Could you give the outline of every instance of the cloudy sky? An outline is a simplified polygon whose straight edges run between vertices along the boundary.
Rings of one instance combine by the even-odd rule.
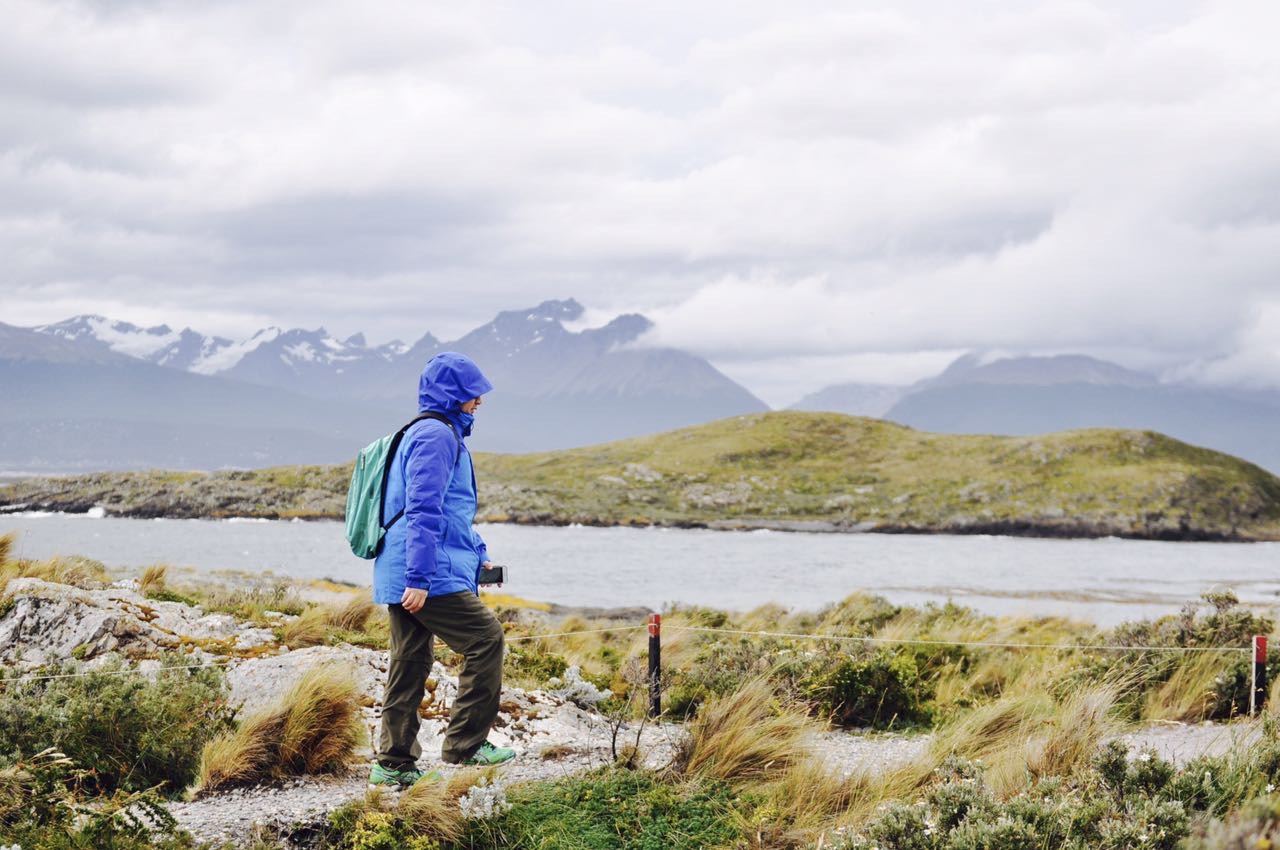
[[[347,0],[0,2],[0,321],[28,326],[90,311],[143,324],[165,322],[235,336],[268,324],[362,331],[372,340],[456,335],[504,310],[574,296],[600,321],[620,311],[642,311],[658,323],[650,341],[700,352],[775,405],[834,381],[900,382],[928,375],[965,350],[1091,353],[1191,380],[1280,386],[1280,4],[1273,0],[1106,2],[894,0],[890,2],[577,2],[436,4]]]

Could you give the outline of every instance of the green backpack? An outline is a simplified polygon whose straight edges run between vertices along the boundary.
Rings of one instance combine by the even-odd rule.
[[[388,435],[370,444],[360,451],[356,459],[348,491],[345,510],[346,536],[353,554],[362,559],[373,559],[379,554],[387,530],[404,515],[403,509],[384,524],[382,520],[385,504],[387,481],[397,449],[404,435],[412,425],[425,419],[433,419],[446,423],[457,439],[456,427],[445,415],[434,412],[423,412],[392,435]],[[459,456],[461,451],[461,442],[459,438]]]

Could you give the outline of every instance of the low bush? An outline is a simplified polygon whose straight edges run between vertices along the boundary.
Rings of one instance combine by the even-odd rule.
[[[224,673],[219,668],[163,669],[153,677],[126,669],[118,661],[91,671],[77,670],[71,665],[43,671],[48,675],[78,674],[54,679],[0,679],[0,763],[17,763],[51,747],[64,754],[84,770],[84,791],[95,794],[140,791],[158,786],[164,794],[178,794],[196,777],[199,750],[216,735],[232,728],[234,712],[228,705]],[[160,662],[167,667],[190,662],[189,657],[169,656]]]
[[[860,656],[844,655],[816,668],[801,682],[802,692],[814,705],[820,716],[839,726],[883,728],[924,723],[931,719],[927,704],[933,693],[921,676],[912,653],[878,650],[871,654]]]
[[[0,845],[28,850],[189,850],[195,845],[178,828],[176,822],[154,790],[129,793],[119,791],[109,796],[90,800],[83,797],[83,789],[96,784],[96,778],[60,753],[47,751],[0,769]]]
[[[504,680],[536,688],[544,686],[548,680],[563,677],[569,666],[568,660],[557,653],[542,651],[537,647],[526,644],[511,644],[504,660]]]
[[[730,694],[751,680],[767,674],[776,680],[789,679],[794,670],[796,656],[788,651],[784,656],[782,644],[772,639],[729,638],[712,640],[698,649],[691,662],[684,666],[666,671],[664,702],[668,715],[678,718],[689,718],[709,699]]]
[[[468,847],[501,850],[540,847],[571,847],[577,850],[699,850],[710,847],[729,846],[740,837],[732,816],[738,800],[727,785],[715,781],[673,785],[645,772],[607,769],[550,783],[529,784],[509,792],[510,809],[490,818],[468,820]]]
[[[296,588],[286,580],[280,579],[269,583],[244,586],[209,587],[201,589],[196,595],[197,601],[204,610],[211,612],[229,613],[239,619],[261,626],[270,626],[274,618],[267,616],[271,612],[288,615],[301,615],[306,607]]]
[[[1178,650],[1224,648],[1247,649],[1254,634],[1270,635],[1275,623],[1239,606],[1238,598],[1231,591],[1205,592],[1202,606],[1188,605],[1177,615],[1123,624],[1100,637],[1100,642],[1111,645],[1167,648],[1174,651],[1141,651],[1093,656],[1081,665],[1080,676],[1092,680],[1119,679],[1129,686],[1124,704],[1131,719],[1170,719],[1186,721],[1225,719],[1248,710],[1250,679],[1250,660],[1245,653],[1183,652]]]
[[[823,837],[824,846],[844,850],[1005,850],[1048,847],[1076,850],[1143,847],[1157,850],[1264,847],[1257,839],[1269,840],[1276,828],[1276,808],[1268,790],[1280,777],[1280,743],[1271,731],[1259,745],[1230,756],[1197,758],[1179,770],[1148,751],[1131,758],[1123,745],[1115,742],[1099,750],[1092,760],[1065,777],[1042,778],[1010,796],[995,793],[985,781],[986,769],[980,763],[957,760],[946,762],[920,800],[892,802],[856,830],[837,830]],[[1217,822],[1209,820],[1242,807],[1239,814]]]

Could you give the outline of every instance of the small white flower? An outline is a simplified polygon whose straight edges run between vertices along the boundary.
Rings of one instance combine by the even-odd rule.
[[[460,811],[465,818],[475,820],[485,820],[509,811],[513,805],[506,800],[506,787],[499,779],[491,783],[483,775],[458,801]]]
[[[1267,794],[1273,793],[1276,788],[1275,784],[1268,783],[1265,790]]]

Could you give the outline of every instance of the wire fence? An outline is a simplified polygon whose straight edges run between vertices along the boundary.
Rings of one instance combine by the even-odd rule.
[[[665,628],[672,631],[700,632],[789,639],[807,639],[821,641],[856,642],[871,644],[977,647],[989,648],[1032,649],[1063,651],[1181,652],[1240,653],[1250,654],[1251,649],[1246,647],[1194,647],[1078,644],[1056,644],[997,641],[969,641],[936,639],[894,638],[866,636],[776,632],[757,630],[745,630],[665,624]]]

